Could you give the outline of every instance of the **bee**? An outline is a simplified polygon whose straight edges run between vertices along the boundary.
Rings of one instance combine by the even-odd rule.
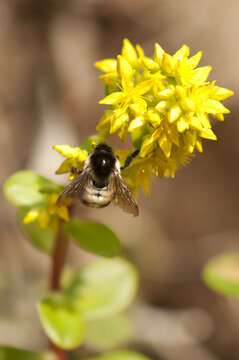
[[[117,157],[115,156],[111,147],[104,143],[99,143],[93,150],[85,161],[83,171],[79,171],[75,168],[72,168],[72,173],[79,174],[76,178],[64,188],[57,201],[57,205],[61,206],[67,203],[69,199],[75,198],[79,198],[81,202],[87,206],[95,208],[102,208],[107,206],[114,200],[119,207],[125,211],[135,216],[139,215],[138,205],[131,192],[124,182],[121,175],[121,170],[127,167],[138,154],[139,150],[135,151],[127,158],[123,167],[120,167],[120,163]]]

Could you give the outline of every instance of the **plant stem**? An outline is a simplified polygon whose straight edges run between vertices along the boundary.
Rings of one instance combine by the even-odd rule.
[[[58,360],[68,360],[68,359],[67,355],[65,351],[57,347],[56,345],[52,344],[51,345],[51,349],[55,354],[56,355]]]
[[[50,290],[57,291],[61,290],[60,289],[60,280],[63,268],[64,268],[69,241],[66,236],[63,230],[63,225],[60,221],[59,228],[56,238],[52,255],[52,265],[50,277],[50,282],[49,286]],[[68,357],[65,351],[58,347],[54,344],[51,343],[50,346],[52,350],[55,354],[56,355],[58,360],[68,360]]]
[[[60,279],[62,271],[64,267],[69,241],[66,236],[63,230],[63,225],[64,224],[60,223],[59,228],[58,234],[57,234],[54,246],[52,257],[52,266],[50,282],[50,286],[49,286],[51,290],[56,291],[60,290]]]

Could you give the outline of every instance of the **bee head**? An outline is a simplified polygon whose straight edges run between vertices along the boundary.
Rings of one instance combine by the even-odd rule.
[[[94,148],[94,153],[106,153],[113,154],[113,151],[111,147],[104,143],[101,143],[97,145]]]

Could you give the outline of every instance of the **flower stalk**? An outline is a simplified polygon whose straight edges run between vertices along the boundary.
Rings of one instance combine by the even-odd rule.
[[[63,230],[63,223],[64,222],[60,221],[59,228],[56,238],[52,255],[52,261],[51,265],[52,265],[50,276],[49,288],[53,291],[61,291],[61,286],[60,282],[62,271],[63,271],[69,245],[69,241],[65,234]],[[50,348],[55,354],[58,360],[68,360],[68,357],[65,351],[61,349],[53,343],[50,343]]]

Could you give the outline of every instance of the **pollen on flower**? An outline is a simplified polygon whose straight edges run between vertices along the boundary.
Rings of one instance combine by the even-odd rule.
[[[105,111],[97,127],[98,131],[105,131],[106,137],[114,133],[118,134],[123,142],[129,133],[131,134],[132,142],[140,151],[139,155],[123,173],[124,178],[130,188],[136,193],[141,184],[145,192],[149,191],[149,180],[152,175],[173,177],[180,166],[187,164],[196,150],[202,152],[203,148],[201,139],[216,140],[217,138],[212,128],[211,121],[212,117],[220,121],[224,121],[224,114],[231,112],[220,102],[233,95],[232,91],[216,85],[215,81],[211,82],[207,81],[208,76],[212,69],[211,66],[198,67],[202,54],[201,50],[190,58],[190,48],[184,44],[174,55],[167,54],[159,44],[155,44],[154,54],[152,58],[145,56],[143,49],[139,45],[135,47],[126,38],[123,42],[122,53],[115,59],[106,59],[95,63],[96,67],[105,73],[99,79],[105,83],[107,96],[99,103],[109,105],[110,109]]]

